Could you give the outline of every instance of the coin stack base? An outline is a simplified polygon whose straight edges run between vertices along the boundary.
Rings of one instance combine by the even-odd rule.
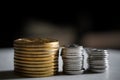
[[[14,69],[15,73],[25,77],[43,77],[52,76],[56,74],[57,74],[58,68],[58,58],[59,42],[57,40],[49,39],[33,38],[21,38],[14,41]]]

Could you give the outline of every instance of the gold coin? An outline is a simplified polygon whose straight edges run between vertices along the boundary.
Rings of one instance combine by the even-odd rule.
[[[58,66],[54,66],[44,67],[40,68],[42,67],[22,67],[17,65],[17,67],[15,64],[14,69],[19,69],[32,71],[37,71],[35,70],[43,71],[52,70],[53,69],[58,70]]]
[[[33,57],[29,58],[30,57],[24,57],[14,56],[14,59],[24,60],[27,61],[25,60],[36,61],[41,61],[54,60],[59,58],[56,56],[49,57],[41,58],[37,58]]]
[[[28,55],[30,54],[25,55],[27,54],[19,54],[15,53],[14,56],[15,57],[28,58],[48,58],[53,57],[51,58],[56,57],[58,57],[57,54],[53,54],[45,55],[33,54]]]
[[[58,69],[54,69],[44,70],[39,70],[39,68],[34,69],[36,68],[32,69],[27,70],[29,69],[24,69],[20,68],[22,69],[15,68],[14,70],[20,72],[33,74],[38,74],[36,73],[40,74],[43,74],[51,72],[56,72],[57,70]]]
[[[57,58],[58,54],[52,54],[46,55],[34,54],[25,54],[15,53],[14,56],[25,57],[35,57],[39,58],[37,57],[42,58],[49,57],[56,56]]]
[[[55,73],[56,71],[56,70],[44,71],[28,71],[16,69],[14,71],[23,73],[28,74],[39,74],[40,75],[50,73]]]
[[[59,48],[60,47],[59,43],[57,44],[46,44],[48,45],[42,44],[38,44],[32,45],[34,44],[29,45],[31,44],[28,45],[22,44],[23,45],[19,44],[13,44],[14,47],[21,48]]]
[[[27,62],[31,63],[29,62],[35,62],[36,61],[36,63],[39,62],[43,62],[54,61],[58,61],[58,58],[48,60],[28,60],[18,59],[14,58],[14,62],[16,60]]]
[[[44,45],[36,45],[38,46],[33,45],[29,45],[29,46],[26,45],[14,44],[13,45],[15,49],[15,47],[20,48],[59,48],[60,47],[59,44],[55,44],[53,45],[54,44]]]
[[[59,65],[55,63],[43,64],[28,64],[18,63],[14,63],[15,66],[19,65],[18,66],[31,67],[48,67],[53,66],[57,66]]]
[[[58,63],[58,60],[54,60],[42,61],[27,61],[19,60],[15,59],[14,62],[17,63],[30,64],[45,64],[54,63]]]
[[[49,51],[47,52],[54,51],[58,51],[60,49],[58,48],[36,48],[32,49],[20,48],[16,48],[15,46],[14,50],[17,51],[23,51],[28,52],[26,51],[31,52],[40,52]]]
[[[51,52],[58,51],[60,49],[56,48],[51,48],[53,49],[47,48],[33,48],[29,49],[23,48],[25,49],[18,48],[14,48],[15,51],[20,51],[33,52],[44,52],[44,51],[48,52],[46,51]]]
[[[28,74],[17,72],[15,70],[16,74],[20,75],[18,76],[30,77],[34,78],[41,77],[47,77],[55,75],[57,73],[53,73],[41,74]]]
[[[25,47],[44,47],[42,46],[46,47],[50,46],[48,47],[54,47],[55,45],[55,48],[57,44],[58,46],[56,47],[59,47],[59,41],[58,40],[45,38],[46,39],[38,38],[21,38],[14,40],[14,46]]]
[[[48,52],[49,51],[44,52],[46,51],[42,52],[38,51],[34,52],[33,50],[33,52],[25,51],[14,51],[14,53],[23,54],[38,54],[45,55],[54,54],[58,54],[58,51],[50,51]]]

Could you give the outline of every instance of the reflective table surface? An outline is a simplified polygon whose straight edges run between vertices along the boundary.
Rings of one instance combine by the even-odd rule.
[[[103,73],[86,73],[78,75],[68,75],[62,74],[62,61],[60,56],[59,61],[59,74],[54,76],[49,77],[37,78],[29,78],[21,77],[19,76],[14,74],[14,52],[13,48],[1,48],[0,51],[0,80],[120,80],[120,50],[114,50],[110,49],[109,52],[110,52],[109,57],[109,67],[108,71],[107,71]]]

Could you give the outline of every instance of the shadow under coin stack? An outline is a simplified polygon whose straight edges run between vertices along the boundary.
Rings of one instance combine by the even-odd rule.
[[[59,42],[56,40],[52,39],[48,39],[34,38],[19,38],[21,39],[16,39],[14,42],[14,71],[18,74],[22,76],[31,77],[44,77],[51,76],[56,74],[58,70],[58,58]]]
[[[97,49],[87,49],[87,51],[89,55],[89,60],[88,58],[89,64],[89,70],[93,72],[105,72],[108,68],[108,51],[107,50]]]
[[[84,63],[83,58],[83,47],[82,46],[72,45],[71,46],[64,48],[63,48],[62,52],[63,66],[63,72],[66,74],[79,74],[83,73],[84,69],[83,71],[83,61]]]

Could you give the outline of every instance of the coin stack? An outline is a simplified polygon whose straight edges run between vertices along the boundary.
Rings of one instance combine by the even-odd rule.
[[[83,61],[84,63],[83,58],[83,47],[81,46],[75,45],[71,45],[68,47],[63,48],[62,52],[63,66],[63,72],[66,74],[79,74],[83,73],[84,69],[83,71]]]
[[[92,48],[91,50],[89,47],[88,51],[89,57],[88,59],[89,63],[89,70],[93,72],[105,72],[108,68],[108,51],[107,50],[99,49]]]
[[[59,41],[52,39],[44,38],[46,39],[36,38],[19,38],[14,41],[14,71],[18,74],[22,76],[29,77],[44,77],[51,76],[56,74],[58,70],[58,55],[59,45]]]

